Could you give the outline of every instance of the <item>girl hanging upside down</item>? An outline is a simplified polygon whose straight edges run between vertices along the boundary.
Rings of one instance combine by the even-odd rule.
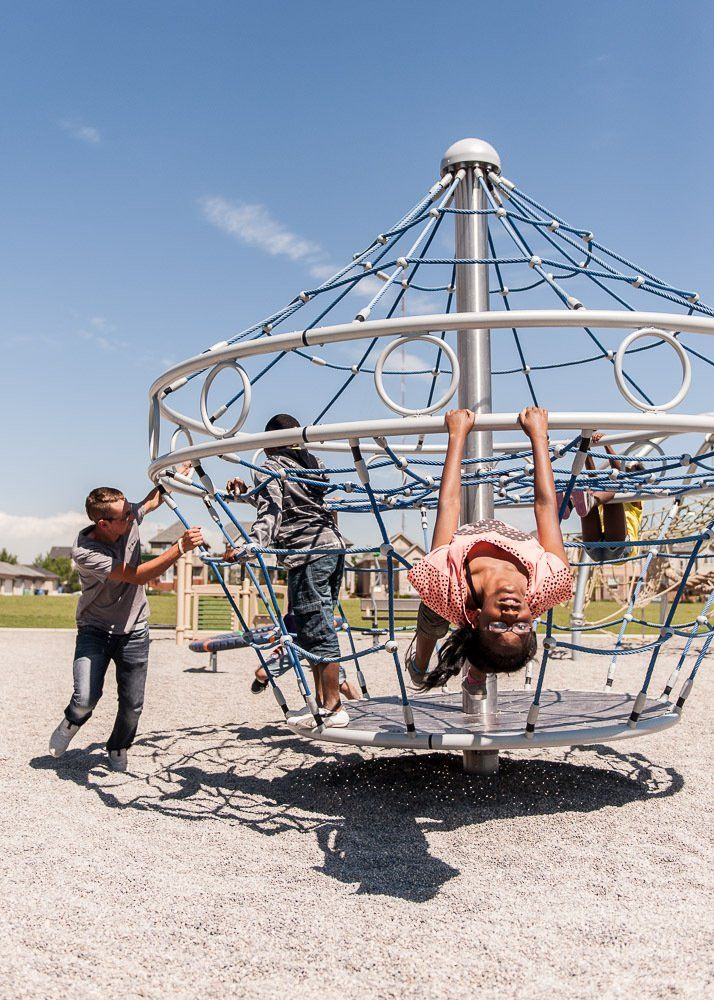
[[[411,569],[408,578],[421,597],[415,641],[406,658],[406,667],[413,682],[423,690],[441,685],[460,672],[464,659],[471,665],[464,684],[475,687],[483,685],[485,672],[516,672],[536,654],[533,619],[556,605],[568,601],[572,594],[572,578],[563,545],[548,440],[548,415],[546,409],[530,407],[521,412],[518,419],[532,446],[534,470],[534,508],[538,539],[500,521],[484,520],[458,527],[461,502],[461,464],[467,436],[474,426],[475,416],[470,410],[447,411],[448,447],[443,470],[431,552]],[[437,665],[428,672],[429,661],[437,640],[445,636],[451,623],[457,627],[439,649]]]
[[[613,542],[611,546],[588,550],[590,559],[598,563],[619,558],[624,559],[632,553],[632,542],[638,541],[643,513],[642,502],[613,503],[615,491],[598,491],[572,490],[569,506],[564,513],[564,519],[568,518],[574,508],[581,518],[583,542]],[[604,448],[610,457],[609,464],[613,469],[621,470],[621,462],[610,445],[605,444]],[[591,445],[599,445],[603,436],[601,431],[595,431],[591,438]],[[629,465],[631,471],[645,471],[642,462],[634,462]],[[586,467],[592,471],[596,468],[593,458],[589,453],[586,459]]]

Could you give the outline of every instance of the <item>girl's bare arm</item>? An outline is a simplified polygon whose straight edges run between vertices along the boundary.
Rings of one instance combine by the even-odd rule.
[[[546,409],[535,407],[528,407],[519,414],[519,422],[531,441],[534,469],[534,508],[538,539],[545,550],[557,556],[567,565],[568,561],[563,544],[552,466],[550,461],[548,437],[548,414]]]
[[[472,411],[464,409],[448,411],[445,418],[449,436],[448,446],[441,479],[436,521],[432,541],[432,549],[450,543],[459,523],[461,496],[461,465],[466,437],[474,425],[475,418]]]

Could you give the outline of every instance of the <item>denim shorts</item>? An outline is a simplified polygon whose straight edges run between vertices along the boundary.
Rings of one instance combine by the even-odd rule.
[[[429,637],[437,640],[443,638],[449,630],[449,622],[422,602],[419,606],[417,618],[417,632]]]
[[[334,608],[338,600],[344,569],[344,556],[339,552],[322,556],[305,564],[288,569],[288,591],[291,608],[295,617],[298,645],[324,662],[334,662],[341,654],[338,637],[334,625]]]

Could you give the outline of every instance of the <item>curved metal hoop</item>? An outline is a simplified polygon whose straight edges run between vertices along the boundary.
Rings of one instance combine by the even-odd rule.
[[[687,396],[691,383],[691,365],[688,357],[682,346],[670,332],[654,327],[646,327],[634,331],[624,338],[617,351],[614,361],[615,379],[619,390],[623,396],[630,404],[643,411],[657,412],[671,409],[678,405]],[[682,367],[682,383],[679,390],[675,396],[667,402],[659,404],[649,404],[642,401],[633,394],[625,382],[623,372],[623,360],[626,352],[633,342],[645,336],[654,337],[670,345],[675,351]]]
[[[645,446],[657,452],[662,459],[666,462],[666,454],[663,448],[654,439],[646,442],[635,442],[628,446],[621,457],[631,459],[625,462],[625,468],[638,460],[637,455],[633,454]],[[654,482],[660,480],[664,474],[664,468],[656,474],[652,474],[648,477],[650,481]]]
[[[215,438],[233,437],[246,420],[250,409],[252,389],[250,381],[246,372],[238,363],[232,360],[227,360],[216,365],[207,376],[202,387],[200,399],[200,409],[202,422],[207,431]],[[207,399],[210,388],[216,376],[223,370],[229,368],[235,370],[241,379],[243,386],[243,405],[238,418],[232,427],[228,429],[223,429],[212,424],[207,408]]]
[[[455,352],[447,342],[431,335],[420,336],[401,336],[387,345],[380,355],[375,367],[374,378],[378,394],[384,403],[392,410],[397,413],[408,416],[428,414],[438,411],[452,398],[458,386],[460,374],[459,364]],[[427,407],[415,409],[401,406],[393,401],[386,392],[383,383],[383,368],[391,352],[408,343],[430,343],[441,349],[449,359],[452,369],[451,381],[446,391],[439,400]]]
[[[152,396],[150,400],[149,417],[149,448],[150,456],[153,462],[158,457],[160,444],[161,414],[158,396]]]
[[[189,429],[182,425],[177,426],[172,435],[170,442],[170,448],[173,452],[176,448],[179,437],[183,434],[184,435],[189,446],[193,446],[193,439]]]

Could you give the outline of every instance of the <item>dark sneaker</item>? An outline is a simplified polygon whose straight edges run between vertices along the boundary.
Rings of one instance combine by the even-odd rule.
[[[405,654],[404,664],[412,684],[417,687],[422,687],[427,674],[426,670],[422,671],[417,668],[415,660],[415,639],[413,639]]]
[[[111,769],[118,772],[126,772],[128,762],[126,749],[108,751],[108,762]]]

